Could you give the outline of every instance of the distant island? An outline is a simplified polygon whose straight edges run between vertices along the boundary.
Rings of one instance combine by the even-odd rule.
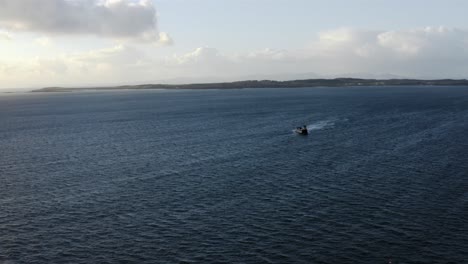
[[[255,88],[290,88],[323,87],[337,87],[360,86],[468,86],[468,80],[464,79],[457,80],[451,79],[428,80],[406,79],[388,79],[384,80],[351,78],[338,78],[334,79],[314,79],[294,80],[284,81],[262,80],[252,80],[231,82],[209,83],[181,84],[151,84],[96,87],[67,88],[63,87],[50,87],[34,90],[31,92],[67,92],[89,90],[127,90],[170,89],[232,89]]]

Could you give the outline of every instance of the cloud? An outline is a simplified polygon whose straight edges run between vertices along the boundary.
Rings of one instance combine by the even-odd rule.
[[[468,78],[468,30],[443,27],[439,26],[398,30],[360,30],[344,28],[320,32],[311,45],[299,50],[271,49],[269,48],[237,54],[227,54],[217,49],[211,48],[199,48],[193,51],[173,58],[179,65],[184,67],[184,72],[194,72],[207,74],[224,74],[228,72],[230,76],[261,75],[280,75],[298,73],[315,73],[325,77],[331,77],[348,76],[370,78],[392,76],[415,78]]]
[[[29,62],[30,71],[37,74],[44,75],[49,75],[54,76],[61,75],[63,76],[68,70],[68,66],[66,65],[66,61],[65,61],[60,58],[52,58],[48,59],[40,58],[35,58]]]
[[[380,31],[368,31],[348,29],[339,29],[320,33],[318,40],[315,44],[315,54],[328,55],[335,53],[361,55],[365,57],[383,57],[383,55],[397,55],[406,58],[437,56],[441,54],[449,55],[455,53],[458,55],[462,55],[468,46],[468,31],[466,30],[442,27],[428,27],[423,28],[404,30]]]
[[[377,36],[377,42],[381,47],[386,48],[398,54],[403,55],[417,55],[421,49],[428,44],[424,38],[420,38],[417,34],[413,34],[409,32],[402,32],[391,31],[387,32],[384,32],[378,35]]]
[[[113,47],[101,49],[75,54],[70,55],[69,58],[76,61],[85,62],[117,64],[130,64],[141,59],[145,57],[143,53],[131,46],[120,44]]]
[[[309,64],[312,68],[323,74],[330,74],[337,75],[355,72],[367,72],[371,75],[377,73],[391,74],[416,78],[467,78],[468,63],[468,30],[443,27],[426,27],[403,30],[366,30],[357,30],[343,28],[320,33],[316,41],[304,53],[304,59],[317,62]],[[316,67],[321,64],[321,69]]]
[[[245,55],[245,59],[254,60],[262,60],[271,62],[276,61],[281,61],[283,62],[289,58],[287,57],[291,54],[286,50],[279,50],[268,48],[264,49],[250,52]]]
[[[159,35],[159,39],[158,44],[162,46],[166,46],[173,45],[174,43],[173,39],[170,37],[168,33],[164,32],[160,32]]]
[[[12,40],[12,38],[10,34],[8,32],[0,31],[0,41],[8,41]]]
[[[174,83],[178,80],[215,81],[223,81],[260,78],[283,79],[330,77],[346,77],[381,78],[396,77],[423,78],[468,78],[468,30],[442,27],[426,27],[406,30],[360,30],[341,28],[318,33],[311,44],[301,49],[293,50],[267,48],[233,53],[210,47],[201,47],[181,53],[158,58],[148,46],[124,44],[102,49],[92,50],[85,52],[61,54],[53,58],[49,57],[0,63],[0,83],[12,83],[19,86],[19,81],[29,82],[33,85],[43,84],[51,85],[114,84],[156,82],[172,79]]]
[[[46,37],[39,37],[41,38],[37,38],[33,41],[37,44],[44,47],[48,47],[48,46],[52,45],[52,40],[50,38]]]
[[[129,39],[147,42],[156,42],[160,40],[165,43],[168,43],[170,39],[166,33],[160,34],[157,27],[156,9],[150,0],[140,0],[136,1],[126,0],[52,0],[40,1],[40,5],[37,0],[0,0],[0,27],[11,31],[26,32],[36,32],[46,34],[91,35],[121,39]]]
[[[205,47],[201,47],[195,49],[195,50],[182,55],[175,55],[172,59],[180,65],[197,64],[205,64],[205,65],[217,63],[224,60],[225,58],[218,50],[214,48]]]
[[[148,78],[150,71],[155,69],[155,63],[148,66],[151,62],[144,53],[132,46],[120,44],[113,47],[76,53],[66,53],[51,57],[37,57],[29,59],[18,59],[14,61],[6,62],[0,62],[0,87],[7,87],[9,83],[19,87],[48,86],[63,85],[71,86],[103,84],[113,84],[126,83],[141,79]]]

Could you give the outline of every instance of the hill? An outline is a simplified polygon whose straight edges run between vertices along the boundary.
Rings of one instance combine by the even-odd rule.
[[[167,84],[153,84],[131,85],[118,86],[98,87],[64,88],[66,87],[50,87],[34,90],[31,92],[66,92],[88,90],[125,90],[130,89],[134,90],[155,89],[231,89],[254,88],[289,88],[312,87],[336,87],[359,86],[468,86],[468,80],[464,79],[456,80],[450,79],[428,80],[406,79],[389,79],[385,80],[350,78],[338,78],[334,79],[314,79],[296,80],[284,81],[262,80],[252,80],[232,82],[210,83],[181,84],[177,85]]]

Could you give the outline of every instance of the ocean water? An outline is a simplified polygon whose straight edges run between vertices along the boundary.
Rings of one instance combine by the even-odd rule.
[[[261,89],[180,91],[127,91],[26,94],[11,94],[0,96],[0,263],[391,263],[468,263],[468,87],[368,87],[359,88]],[[309,136],[294,135],[292,129],[305,124],[311,131]]]

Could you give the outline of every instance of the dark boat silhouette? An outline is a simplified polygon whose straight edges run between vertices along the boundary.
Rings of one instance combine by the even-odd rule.
[[[305,124],[303,127],[298,127],[295,129],[295,133],[302,135],[308,135],[308,130]]]

